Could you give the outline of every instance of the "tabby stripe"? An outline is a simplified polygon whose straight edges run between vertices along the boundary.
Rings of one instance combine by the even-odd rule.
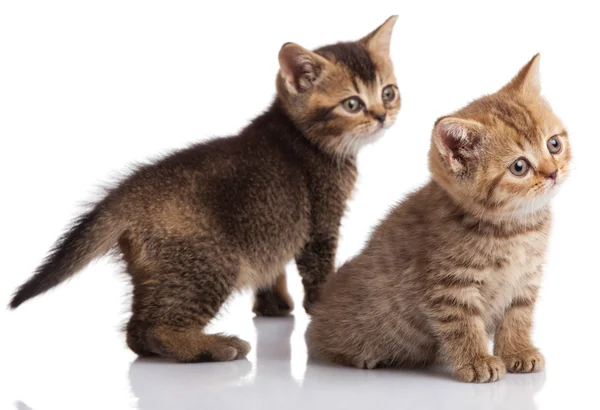
[[[433,298],[430,303],[432,307],[443,306],[449,306],[458,308],[464,311],[468,314],[473,315],[480,315],[481,313],[480,309],[476,306],[460,301],[456,300],[456,299],[446,295],[441,295]]]
[[[531,116],[531,112],[523,105],[515,101],[511,104],[498,102],[492,109],[492,113],[506,125],[516,131],[520,135],[527,139],[530,143],[534,143],[535,135],[535,128]]]
[[[450,330],[452,331],[443,332],[444,338],[449,339],[462,339],[466,337],[467,333],[463,326],[462,328]]]
[[[485,221],[478,221],[468,222],[464,221],[461,226],[470,233],[480,236],[492,236],[501,239],[508,239],[517,236],[540,231],[545,228],[545,224],[541,222],[535,225],[531,226],[511,228],[503,228]]]
[[[401,319],[396,323],[398,323],[397,328],[398,329],[397,334],[408,344],[413,345],[417,345],[422,348],[428,345],[431,341],[430,335],[421,328],[414,323],[408,320]]]
[[[507,205],[509,201],[508,200],[494,201],[493,202],[487,199],[476,199],[476,201],[479,205],[484,206],[489,210],[501,208]]]
[[[535,122],[532,118],[532,114],[528,107],[523,104],[517,100],[513,102],[523,111],[521,114],[525,120],[527,128],[534,132],[523,132],[523,136],[527,139],[533,144],[536,144],[536,136],[537,138],[536,131]]]
[[[355,90],[357,94],[360,94],[360,90],[359,90],[357,82],[355,77],[354,76],[350,79],[352,79],[352,82]]]
[[[513,300],[510,306],[512,308],[525,308],[533,306],[535,302],[535,297],[531,298],[517,298]]]
[[[491,258],[487,260],[482,261],[478,261],[471,259],[467,259],[452,255],[451,256],[447,256],[444,260],[440,261],[440,266],[445,267],[451,269],[471,269],[480,271],[493,267],[497,268],[501,268],[509,261],[505,258]]]
[[[493,180],[488,188],[486,197],[488,202],[492,200],[491,199],[496,188],[503,178],[506,172],[502,172],[501,174],[494,178],[494,180]]]
[[[434,284],[436,285],[440,285],[444,287],[460,287],[460,288],[481,286],[482,282],[474,279],[468,278],[459,277],[448,275],[442,277],[436,278]]]
[[[310,122],[318,123],[331,120],[338,116],[332,111],[338,106],[336,105],[328,107],[321,107],[314,109],[311,113],[310,118]]]
[[[450,323],[462,321],[466,318],[465,317],[460,315],[454,314],[449,314],[434,318],[434,320],[440,323]]]

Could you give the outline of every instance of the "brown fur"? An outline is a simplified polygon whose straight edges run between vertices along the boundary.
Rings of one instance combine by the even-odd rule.
[[[423,366],[439,360],[449,364],[459,380],[470,382],[497,381],[506,372],[531,372],[544,368],[544,359],[530,340],[533,310],[538,291],[551,220],[549,203],[556,190],[552,177],[559,186],[567,175],[571,155],[567,135],[561,123],[539,93],[538,67],[539,59],[537,55],[507,86],[498,92],[475,101],[463,109],[438,121],[433,131],[430,158],[431,181],[398,205],[376,229],[363,252],[344,265],[330,279],[316,308],[307,335],[312,354],[341,364],[365,368],[384,366]],[[520,157],[526,158],[533,166],[525,176],[517,177],[507,168]],[[549,138],[558,135],[563,145],[561,153],[552,156],[546,144]],[[494,357],[487,351],[488,335],[494,335]]]
[[[283,316],[289,314],[293,309],[293,301],[287,290],[285,271],[282,271],[280,275],[276,280],[275,284],[271,287],[266,289],[260,289],[256,294],[253,310],[257,315],[270,316]]]
[[[280,55],[281,70],[277,78],[277,97],[269,109],[235,137],[217,139],[174,153],[155,163],[140,168],[108,193],[89,213],[83,215],[57,244],[54,250],[32,278],[21,287],[11,302],[12,308],[56,285],[81,269],[91,260],[118,245],[133,283],[132,316],[127,326],[127,343],[139,355],[160,355],[181,361],[230,360],[246,356],[249,344],[234,337],[204,334],[203,330],[233,291],[247,287],[258,289],[255,310],[259,315],[284,315],[293,308],[285,284],[285,265],[295,258],[306,292],[304,307],[310,312],[329,273],[333,271],[339,225],[356,178],[355,156],[358,147],[372,140],[393,124],[400,104],[398,97],[382,104],[382,87],[389,85],[396,87],[389,55],[389,43],[395,18],[391,18],[366,38],[356,42],[335,44],[312,52],[290,43],[283,46]],[[367,104],[360,112],[350,113],[342,107],[343,99],[359,96]],[[388,114],[385,119],[372,118],[372,110]]]

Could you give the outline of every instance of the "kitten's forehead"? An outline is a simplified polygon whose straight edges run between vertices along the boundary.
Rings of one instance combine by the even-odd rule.
[[[321,55],[329,60],[341,65],[365,83],[372,83],[376,81],[377,75],[377,67],[368,50],[359,44],[354,42],[349,42],[345,43],[339,43],[323,47],[316,50],[316,53]]]
[[[341,100],[357,94],[368,104],[378,101],[381,89],[384,85],[396,83],[391,59],[370,53],[361,43],[355,42],[347,43],[339,43],[320,48],[315,51],[333,63],[323,81],[316,87],[317,93],[313,94],[313,99],[326,100],[333,104],[337,104]]]
[[[541,96],[534,101],[528,101],[514,95],[500,92],[477,100],[457,113],[460,117],[476,120],[485,126],[490,132],[489,137],[504,145],[509,142],[523,150],[527,146],[536,148],[551,136],[564,133],[564,129],[561,122],[553,113],[546,101]]]

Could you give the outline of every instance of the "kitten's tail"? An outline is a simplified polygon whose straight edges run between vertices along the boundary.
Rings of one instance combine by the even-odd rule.
[[[71,227],[55,244],[43,263],[36,270],[35,274],[16,291],[9,305],[12,310],[27,300],[36,296],[52,288],[77,273],[95,258],[107,253],[115,244],[125,229],[124,224],[113,210],[112,201],[107,197],[95,205],[90,211],[83,214],[73,222]]]

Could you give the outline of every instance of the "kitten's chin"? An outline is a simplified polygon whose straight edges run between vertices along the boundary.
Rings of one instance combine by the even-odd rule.
[[[342,157],[356,157],[359,151],[365,146],[371,144],[381,138],[386,132],[387,128],[380,127],[372,133],[364,136],[354,135],[347,135],[342,138],[342,142],[336,149],[338,154]]]
[[[518,201],[516,208],[508,212],[508,215],[512,218],[526,217],[539,212],[549,207],[553,198],[555,197],[559,190],[559,184],[556,184],[547,190],[547,191],[533,199],[525,199]]]
[[[363,144],[363,146],[370,144],[374,142],[383,137],[389,128],[381,127],[369,136],[364,139],[366,140]]]
[[[384,135],[387,131],[387,128],[385,128],[381,127],[371,134],[367,136],[363,137],[359,139],[359,143],[356,148],[356,150],[354,154],[356,156],[360,150],[362,148],[375,142],[384,136]]]

